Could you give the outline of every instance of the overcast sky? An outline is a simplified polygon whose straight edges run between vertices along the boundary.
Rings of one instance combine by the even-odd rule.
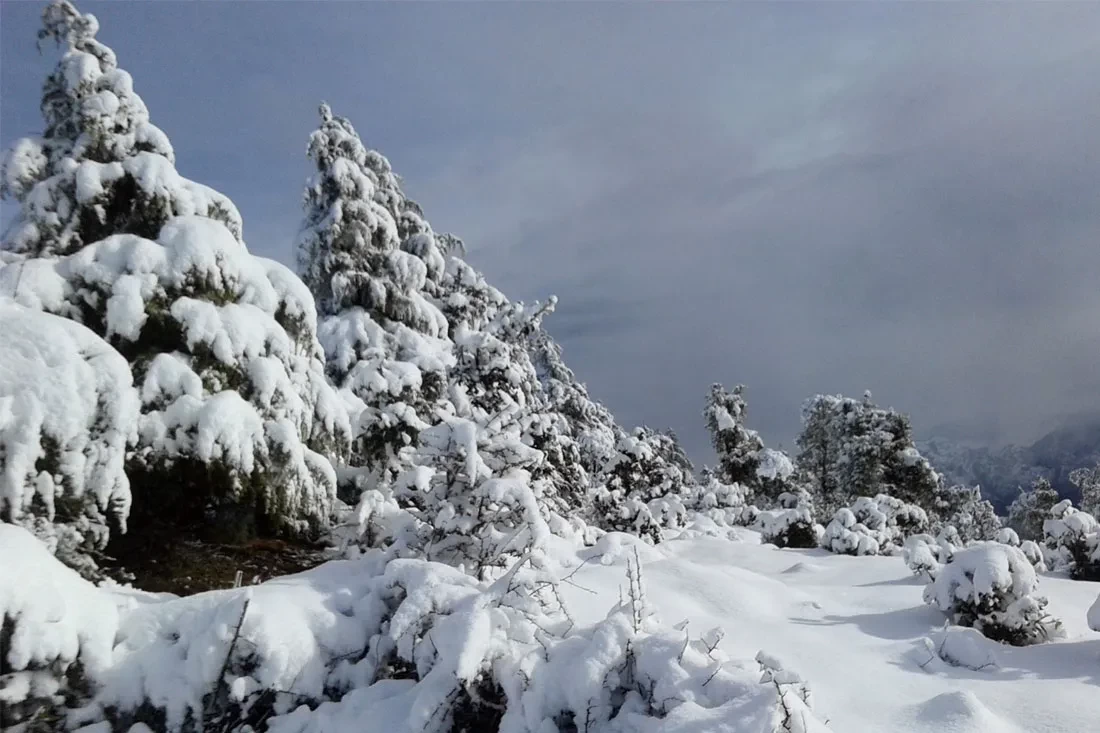
[[[1100,405],[1100,3],[567,4],[283,2],[187,3],[86,3],[159,125],[172,139],[181,173],[229,194],[243,213],[249,249],[291,264],[307,163],[303,153],[321,98],[352,120],[366,143],[386,154],[436,229],[464,237],[471,262],[511,297],[527,300],[558,294],[561,306],[547,325],[564,346],[567,362],[624,423],[674,427],[696,459],[712,460],[699,411],[710,382],[746,383],[750,422],[770,441],[792,446],[803,398],[817,392],[874,393],[876,400],[909,411],[918,430],[962,420],[1000,439],[1031,439],[1055,416]],[[0,8],[0,143],[41,131],[38,90],[57,53],[35,51],[39,3],[3,2]]]

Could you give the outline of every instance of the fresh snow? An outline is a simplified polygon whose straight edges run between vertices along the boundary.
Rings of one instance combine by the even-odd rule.
[[[635,622],[645,630],[635,646],[638,669],[663,697],[684,699],[661,720],[627,714],[606,731],[678,730],[770,733],[769,716],[778,697],[767,686],[781,681],[786,701],[801,706],[800,689],[830,730],[848,733],[1024,733],[1081,733],[1100,720],[1100,634],[1088,629],[1086,613],[1100,590],[1100,584],[1042,575],[1038,581],[1053,614],[1065,620],[1066,639],[1024,648],[999,645],[968,629],[945,626],[945,615],[921,601],[922,584],[898,557],[852,557],[819,550],[780,550],[760,543],[757,532],[734,527],[731,539],[707,537],[690,530],[655,547],[613,532],[575,558],[576,570],[560,590],[571,619],[563,640],[521,661],[511,655],[539,650],[549,637],[522,633],[531,611],[499,603],[509,576],[490,586],[445,566],[411,560],[384,561],[377,555],[327,563],[317,569],[255,586],[188,597],[154,596],[108,584],[97,589],[58,563],[23,530],[0,524],[0,556],[20,558],[0,568],[0,611],[30,625],[15,637],[8,659],[22,681],[3,694],[14,696],[36,684],[35,668],[46,662],[65,666],[80,651],[99,683],[95,705],[135,705],[143,696],[157,701],[175,721],[202,707],[202,693],[216,680],[246,601],[250,604],[240,631],[260,666],[230,673],[229,695],[241,697],[263,686],[315,697],[326,687],[351,691],[311,713],[288,694],[270,723],[280,733],[343,733],[359,730],[367,716],[385,730],[416,730],[412,717],[424,723],[457,678],[473,679],[486,663],[523,702],[502,721],[502,730],[539,730],[539,717],[549,710],[583,706],[600,684]],[[426,613],[438,613],[428,646],[416,652],[426,673],[421,682],[393,680],[366,686],[377,657],[340,663],[365,648],[369,637],[398,645],[417,642],[408,634]],[[627,565],[640,559],[644,599],[615,611],[630,584]],[[827,730],[807,713],[805,731]],[[523,692],[515,684],[521,671],[533,680]],[[699,683],[715,670],[720,674],[707,686]]]
[[[900,557],[855,557],[814,550],[779,549],[758,543],[758,533],[745,529],[733,530],[742,541],[694,536],[649,547],[642,557],[648,599],[667,624],[687,620],[694,633],[719,625],[727,632],[722,646],[738,658],[762,649],[779,657],[811,684],[817,716],[828,720],[830,729],[847,733],[1025,733],[1077,733],[1093,729],[1100,718],[1100,634],[1089,630],[1086,614],[1100,593],[1100,584],[1041,574],[1038,590],[1051,600],[1047,610],[1063,621],[1068,638],[1021,649],[981,639],[975,645],[996,658],[998,666],[977,671],[945,664],[922,666],[929,658],[925,641],[940,642],[946,616],[922,601],[923,582],[911,574]],[[615,594],[624,582],[622,560],[610,566],[588,563],[562,591],[579,623],[597,618],[606,594]],[[1099,602],[1093,620],[1100,626]]]

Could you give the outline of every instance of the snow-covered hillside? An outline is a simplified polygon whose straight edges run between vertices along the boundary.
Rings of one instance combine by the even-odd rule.
[[[922,602],[922,583],[910,574],[900,557],[855,557],[818,550],[781,549],[759,544],[757,533],[739,529],[740,543],[717,537],[671,540],[644,551],[643,568],[649,598],[664,621],[675,623],[687,618],[696,632],[719,624],[727,631],[723,645],[737,657],[761,649],[777,656],[811,683],[817,712],[833,730],[848,733],[1076,733],[1095,729],[1100,717],[1100,634],[1089,630],[1085,616],[1100,591],[1100,584],[1043,575],[1039,590],[1050,599],[1050,609],[1066,626],[1067,639],[1020,649],[977,638],[977,646],[996,663],[980,671],[947,665],[927,650],[926,637],[939,646],[945,616]],[[586,566],[575,578],[579,585],[598,591],[598,596],[567,586],[564,594],[583,621],[593,619],[622,582],[623,568]]]
[[[473,711],[485,701],[475,697],[457,705],[452,697],[460,679],[500,701],[494,722],[501,731],[724,731],[728,733],[817,732],[827,729],[849,733],[1081,733],[1100,721],[1100,634],[1089,630],[1085,618],[1100,585],[1043,575],[1040,586],[1068,634],[1061,640],[1025,648],[1002,646],[968,629],[944,628],[944,615],[922,602],[922,586],[899,557],[859,557],[762,545],[756,532],[738,529],[714,537],[690,529],[656,547],[614,532],[570,560],[575,566],[560,587],[569,622],[555,628],[551,613],[507,600],[520,575],[486,585],[442,565],[414,561],[345,560],[255,586],[179,598],[105,586],[97,589],[57,562],[23,530],[0,525],[0,551],[21,560],[0,567],[0,611],[16,622],[9,658],[16,664],[0,703],[51,693],[49,669],[79,657],[96,693],[68,722],[103,721],[86,731],[145,731],[141,700],[163,710],[156,729],[188,730],[189,720],[208,728],[238,700],[259,712],[266,729],[283,733],[349,733],[361,730],[365,715],[388,731],[476,730],[437,716],[447,706]],[[808,681],[813,714],[789,691],[786,698],[799,717],[777,728],[775,679],[802,689],[793,673]],[[632,601],[630,563],[638,557],[648,610]],[[759,661],[788,671],[762,676]],[[600,705],[618,711],[598,720]]]

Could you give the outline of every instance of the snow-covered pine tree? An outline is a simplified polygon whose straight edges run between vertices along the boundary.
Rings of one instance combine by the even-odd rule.
[[[73,321],[19,305],[7,298],[0,297],[3,346],[0,350],[0,466],[0,521],[21,525],[42,540],[60,560],[90,579],[98,575],[97,555],[105,548],[111,531],[125,531],[131,500],[129,480],[124,472],[126,450],[136,437],[139,401],[126,360],[93,332]]]
[[[6,250],[33,257],[59,256],[74,253],[86,245],[114,234],[128,233],[155,240],[165,222],[174,215],[200,215],[221,221],[238,241],[243,237],[240,217],[235,207],[224,195],[179,176],[174,169],[174,152],[166,135],[149,121],[148,109],[134,91],[131,75],[119,68],[114,52],[95,38],[100,25],[93,14],[81,14],[68,0],[54,0],[45,8],[38,40],[53,40],[66,48],[60,61],[45,82],[41,107],[46,129],[40,137],[19,139],[7,152],[0,170],[0,194],[22,205],[2,238]]]
[[[1080,468],[1071,472],[1069,476],[1070,482],[1079,489],[1081,494],[1079,504],[1081,510],[1094,516],[1100,516],[1100,465],[1089,468]]]
[[[711,386],[703,413],[711,440],[719,460],[717,468],[719,479],[727,483],[737,483],[754,490],[757,484],[758,453],[764,446],[758,434],[745,426],[746,401],[743,396],[745,385],[737,384],[732,391],[727,391],[721,384],[716,383]]]
[[[955,485],[944,490],[937,508],[941,526],[949,525],[955,527],[964,543],[995,540],[1003,526],[991,502],[982,498],[980,486]]]
[[[531,356],[538,375],[546,408],[564,418],[567,422],[579,453],[580,463],[589,476],[598,476],[613,455],[618,438],[623,432],[608,409],[590,397],[584,384],[578,381],[573,373],[563,361],[561,348],[544,328],[538,328],[531,341]]]
[[[450,412],[446,403],[447,371],[453,364],[445,317],[423,294],[431,273],[441,277],[444,257],[418,207],[404,197],[385,157],[365,147],[350,122],[320,105],[321,126],[310,136],[307,152],[317,169],[304,191],[305,216],[298,240],[299,268],[316,301],[320,319],[319,330],[329,376],[340,387],[355,421],[355,437],[349,470],[341,470],[341,496],[354,504],[362,491],[378,491],[387,497],[399,475],[413,465],[418,434]]]
[[[605,468],[605,483],[597,487],[594,498],[594,521],[601,529],[632,533],[656,543],[660,542],[662,528],[676,528],[682,525],[687,511],[685,503],[693,479],[677,462],[668,460],[670,438],[646,427],[638,427],[631,434],[621,436],[616,445],[616,453]]]
[[[920,507],[930,514],[934,513],[939,500],[941,478],[915,448],[908,417],[891,409],[880,408],[872,402],[870,393],[866,393],[861,400],[821,394],[808,400],[803,409],[803,430],[798,439],[800,451],[798,465],[810,478],[817,505],[830,515],[859,495],[873,496],[884,493]]]
[[[1050,515],[1051,510],[1059,500],[1057,492],[1046,478],[1035,479],[1028,489],[1022,490],[1009,507],[1007,523],[1009,527],[1016,531],[1021,540],[1032,540],[1038,542],[1043,540],[1043,523]]]
[[[110,549],[136,562],[148,559],[145,549],[172,548],[171,538],[193,531],[223,542],[257,533],[309,535],[329,520],[336,482],[327,455],[344,451],[349,434],[346,411],[325,379],[312,297],[297,277],[278,263],[249,255],[241,239],[241,221],[228,198],[178,175],[167,137],[149,123],[147,110],[110,50],[94,38],[99,23],[64,0],[54,0],[45,11],[41,37],[56,39],[66,50],[47,83],[42,108],[47,126],[43,138],[18,140],[3,165],[3,194],[18,201],[21,208],[0,244],[9,253],[0,272],[0,291],[25,305],[73,318],[108,340],[129,361],[142,401],[137,446],[126,462],[134,499],[126,545]]]

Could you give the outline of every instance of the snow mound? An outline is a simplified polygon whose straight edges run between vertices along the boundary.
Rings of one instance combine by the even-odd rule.
[[[1005,720],[988,709],[973,692],[962,691],[941,694],[918,706],[914,716],[925,725],[932,725],[933,729],[945,733],[1024,733],[1021,729]]]

